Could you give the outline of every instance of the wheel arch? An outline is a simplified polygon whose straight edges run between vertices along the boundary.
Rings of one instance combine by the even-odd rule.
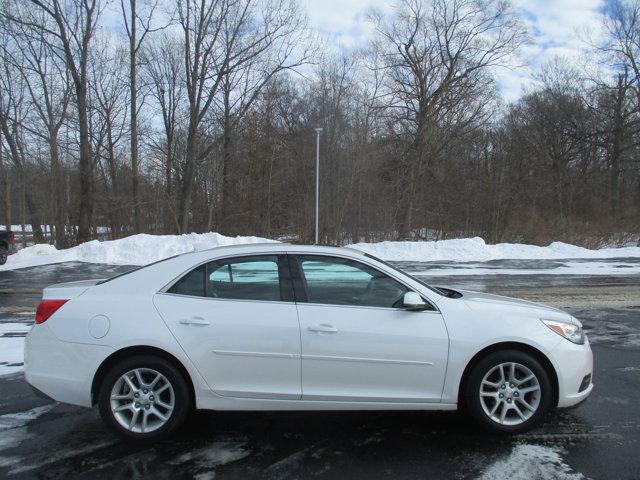
[[[469,376],[472,369],[479,361],[488,355],[497,351],[506,350],[517,350],[528,354],[535,358],[543,367],[549,376],[552,387],[552,405],[557,406],[559,398],[559,384],[557,372],[548,357],[538,349],[528,344],[517,342],[502,342],[490,345],[477,352],[468,362],[464,370],[459,384],[458,393],[458,407],[464,406],[463,398],[465,393]]]
[[[101,385],[108,371],[119,362],[129,357],[136,355],[153,355],[168,361],[182,373],[189,388],[191,407],[193,410],[196,401],[194,384],[190,375],[180,360],[168,352],[159,348],[146,345],[139,345],[137,346],[130,346],[116,351],[106,358],[97,369],[92,382],[91,389],[91,403],[93,407],[97,402],[98,396]]]

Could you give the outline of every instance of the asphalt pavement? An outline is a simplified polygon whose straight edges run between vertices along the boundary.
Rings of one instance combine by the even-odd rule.
[[[436,284],[457,286],[534,299],[566,308],[584,322],[595,355],[594,392],[587,402],[575,409],[552,411],[539,428],[519,436],[492,436],[478,429],[465,414],[412,412],[199,412],[176,437],[148,448],[122,442],[103,427],[96,410],[79,408],[36,398],[19,372],[0,377],[0,478],[67,478],[116,479],[123,478],[274,479],[371,479],[489,478],[494,479],[640,479],[640,276],[590,277],[523,275],[424,277]],[[32,312],[44,285],[63,281],[110,276],[132,268],[71,263],[0,272],[0,325],[30,324]],[[0,337],[12,333],[0,329]]]

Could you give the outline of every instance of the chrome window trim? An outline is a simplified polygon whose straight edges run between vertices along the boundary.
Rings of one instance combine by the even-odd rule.
[[[187,298],[206,299],[221,301],[230,301],[255,302],[271,304],[274,303],[289,304],[310,305],[326,307],[362,308],[379,310],[396,311],[407,311],[402,308],[349,305],[303,302],[294,302],[240,299],[229,299],[169,293],[168,290],[185,275],[191,271],[203,265],[215,261],[237,258],[276,255],[289,255],[293,256],[302,255],[328,257],[350,260],[361,263],[383,274],[392,278],[404,286],[412,292],[417,290],[397,276],[395,271],[391,273],[381,270],[379,267],[368,262],[368,258],[363,255],[364,260],[358,256],[340,255],[333,253],[321,253],[310,251],[298,251],[268,250],[270,251],[252,252],[210,258],[191,266],[177,275],[168,283],[155,293]],[[434,309],[429,309],[410,312],[413,313],[441,313],[435,302],[420,292],[421,297]]]

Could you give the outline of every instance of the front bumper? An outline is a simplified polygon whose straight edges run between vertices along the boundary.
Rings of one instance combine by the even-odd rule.
[[[587,339],[584,345],[577,345],[567,341],[562,341],[552,352],[558,378],[558,407],[562,408],[575,406],[584,401],[590,395],[593,390],[593,354]],[[588,375],[590,377],[585,380]]]

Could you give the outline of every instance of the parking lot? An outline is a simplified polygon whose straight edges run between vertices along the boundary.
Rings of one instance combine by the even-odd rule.
[[[477,289],[546,302],[565,308],[584,322],[595,355],[594,392],[588,401],[575,410],[551,412],[542,426],[526,434],[509,437],[491,436],[477,429],[463,413],[390,412],[356,413],[292,412],[199,412],[176,438],[151,447],[126,445],[104,429],[96,411],[53,403],[34,396],[19,372],[21,366],[2,359],[4,340],[19,338],[28,330],[41,287],[51,283],[116,274],[129,268],[69,263],[3,272],[0,278],[0,366],[17,371],[0,377],[0,478],[198,478],[237,479],[356,478],[422,479],[429,478],[561,479],[594,478],[640,479],[640,415],[637,402],[640,397],[640,275],[618,276],[485,275],[424,277],[437,284]],[[402,265],[410,270],[425,271],[425,265]]]

